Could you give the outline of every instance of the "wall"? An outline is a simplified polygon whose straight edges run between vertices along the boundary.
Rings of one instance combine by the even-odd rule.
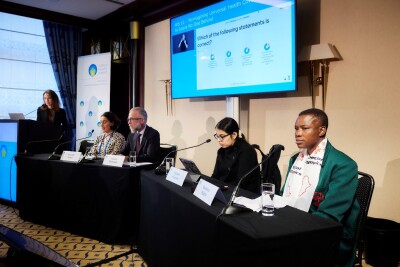
[[[321,43],[331,43],[335,45],[344,60],[330,63],[326,109],[330,119],[328,138],[334,145],[354,159],[359,164],[359,170],[369,173],[375,178],[376,184],[370,209],[369,216],[391,219],[400,222],[400,195],[397,191],[400,186],[400,143],[398,139],[400,110],[398,103],[400,99],[400,91],[397,87],[397,74],[400,57],[399,47],[400,37],[398,33],[400,0],[389,0],[377,2],[372,0],[323,0],[317,1],[320,6],[320,26],[319,38]],[[178,156],[194,159],[204,173],[210,175],[213,169],[218,144],[212,137],[215,123],[225,116],[225,100],[221,98],[188,100],[173,100],[173,115],[167,115],[164,83],[159,80],[170,79],[169,38],[169,20],[146,27],[145,33],[145,107],[150,115],[149,124],[160,130],[162,142],[175,143],[180,148],[197,144],[211,137],[213,142],[195,149],[179,152]],[[307,94],[307,86],[301,81],[306,77],[299,77],[299,91],[294,94],[259,97],[242,97],[240,102],[245,102],[243,113],[248,113],[248,138],[250,142],[259,144],[264,151],[268,151],[272,145],[278,143],[285,146],[279,164],[282,175],[286,175],[288,158],[298,150],[294,142],[294,123],[298,112],[311,106],[311,98]],[[321,108],[321,92],[317,92],[316,107]],[[299,31],[304,33],[304,24]],[[299,68],[299,76],[304,75]]]

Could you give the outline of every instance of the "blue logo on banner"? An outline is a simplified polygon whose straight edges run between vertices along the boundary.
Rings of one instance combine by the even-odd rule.
[[[82,127],[84,126],[84,122],[82,120],[80,123],[81,128]]]
[[[88,114],[90,117],[94,114],[93,113],[92,111],[89,111]]]
[[[101,100],[98,101],[98,106],[102,106],[102,104],[103,104]]]
[[[88,137],[91,137],[92,135],[92,131],[88,132]]]
[[[89,70],[89,74],[92,78],[93,77],[97,74],[97,66],[95,64],[91,64],[89,67],[88,72]]]
[[[7,149],[5,145],[2,145],[1,148],[1,157],[4,158],[7,156]]]
[[[84,101],[80,101],[80,106],[84,106],[85,105]]]

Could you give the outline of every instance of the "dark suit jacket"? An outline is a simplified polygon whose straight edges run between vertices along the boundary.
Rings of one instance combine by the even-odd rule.
[[[220,148],[217,153],[217,157],[215,166],[212,177],[233,185],[237,185],[241,177],[248,172],[258,164],[257,155],[255,149],[243,139],[239,138],[232,147],[224,148]],[[260,194],[261,177],[259,167],[243,180],[240,187],[256,193]]]
[[[58,125],[62,127],[63,131],[65,132],[68,127],[68,123],[66,117],[66,113],[64,109],[60,108],[58,112],[55,112],[55,114],[54,121],[52,122],[54,125]],[[48,117],[48,112],[47,110],[43,110],[39,107],[37,110],[37,121],[48,123],[50,123]]]
[[[157,162],[158,157],[158,153],[160,145],[160,135],[158,131],[151,127],[147,125],[143,135],[139,153],[137,156],[137,162],[153,162],[153,163]],[[136,145],[137,133],[129,133],[124,149],[122,152],[122,154],[127,156],[129,153],[129,151],[135,151]]]

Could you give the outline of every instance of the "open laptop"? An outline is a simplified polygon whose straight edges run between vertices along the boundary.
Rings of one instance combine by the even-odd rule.
[[[190,160],[183,158],[179,158],[179,159],[182,163],[185,168],[189,173],[193,182],[197,183],[201,175],[201,173],[199,169],[195,163],[191,160]]]
[[[8,113],[10,118],[10,119],[15,120],[21,120],[25,119],[25,117],[23,113]]]

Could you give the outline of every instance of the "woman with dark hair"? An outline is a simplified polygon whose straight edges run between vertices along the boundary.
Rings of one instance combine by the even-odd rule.
[[[111,112],[106,112],[101,115],[100,122],[103,133],[97,137],[93,145],[88,153],[90,155],[102,158],[106,155],[113,155],[120,154],[125,144],[125,140],[124,136],[116,131],[122,121],[113,113]]]
[[[241,177],[248,172],[258,164],[256,151],[245,139],[244,135],[239,133],[239,127],[237,122],[233,118],[226,117],[217,123],[215,127],[216,132],[214,136],[221,147],[218,151],[216,162],[212,177],[233,185],[237,185]],[[240,187],[256,193],[260,194],[260,187],[261,183],[260,170],[256,169],[247,177],[243,180]]]
[[[61,126],[64,132],[65,132],[68,127],[68,123],[66,118],[66,114],[64,109],[60,108],[60,103],[59,99],[57,95],[54,91],[49,89],[43,93],[43,100],[44,104],[41,105],[37,110],[37,121],[48,123],[52,123],[52,124]]]

